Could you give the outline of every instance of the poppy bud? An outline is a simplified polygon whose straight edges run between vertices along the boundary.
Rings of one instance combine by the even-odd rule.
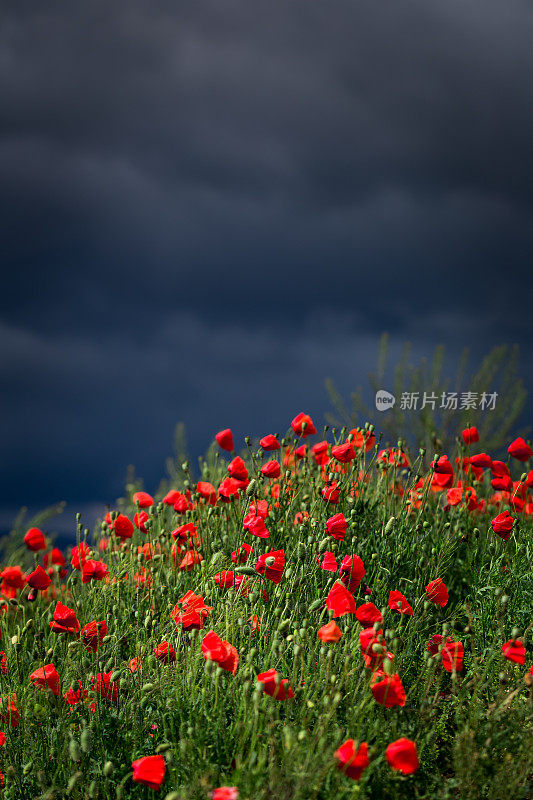
[[[72,761],[79,762],[81,759],[81,753],[80,748],[78,742],[74,739],[70,739],[69,746],[69,754]]]

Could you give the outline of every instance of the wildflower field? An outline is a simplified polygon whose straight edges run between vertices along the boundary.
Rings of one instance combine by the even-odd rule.
[[[150,495],[134,482],[93,532],[78,519],[75,546],[62,553],[38,526],[30,528],[2,566],[0,622],[0,767],[3,798],[165,798],[169,800],[285,800],[429,798],[530,798],[533,767],[533,475],[530,444],[515,438],[502,460],[485,453],[476,428],[458,431],[454,453],[409,453],[401,442],[386,450],[371,427],[317,432],[310,416],[298,413],[285,437],[267,433],[259,442],[234,442],[231,430],[220,431],[197,480],[183,463],[179,485],[167,485]]]

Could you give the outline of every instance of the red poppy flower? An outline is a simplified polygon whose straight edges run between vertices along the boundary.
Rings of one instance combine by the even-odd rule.
[[[269,532],[265,524],[263,517],[258,515],[254,516],[248,513],[244,519],[243,525],[251,534],[260,538],[269,538]]]
[[[186,554],[181,561],[179,565],[179,569],[183,571],[189,572],[195,567],[193,566],[203,560],[203,556],[195,550],[189,550]]]
[[[145,511],[138,512],[140,513],[135,513],[133,522],[135,527],[139,529],[142,532],[146,534],[148,533],[148,528],[147,530],[146,523],[150,518],[149,514]]]
[[[250,555],[253,551],[253,549],[248,543],[242,543],[236,550],[232,552],[231,556],[231,560],[237,564],[241,564],[245,563]]]
[[[219,431],[215,436],[217,442],[222,449],[228,452],[232,452],[234,449],[234,440],[232,432],[230,428]]]
[[[206,660],[214,660],[222,669],[231,672],[234,676],[239,662],[239,656],[235,647],[228,642],[220,638],[214,631],[209,631],[203,639],[201,646],[202,652]]]
[[[265,451],[274,451],[280,449],[280,444],[277,438],[273,434],[268,434],[260,440],[260,447]]]
[[[507,509],[505,511],[496,516],[491,522],[491,525],[494,532],[506,541],[510,538],[513,527],[514,520]]]
[[[452,507],[457,506],[461,501],[463,493],[462,487],[455,487],[447,490],[446,497],[447,504]]]
[[[397,673],[391,676],[377,672],[372,676],[371,689],[375,701],[389,709],[394,706],[404,706],[406,701],[406,696],[405,691],[399,676]]]
[[[78,680],[78,684],[79,688],[77,690],[69,686],[68,692],[64,696],[64,698],[69,705],[74,706],[83,701],[87,699],[88,693],[82,686],[81,681]]]
[[[126,539],[132,538],[134,530],[134,525],[130,519],[126,515],[119,514],[116,518],[114,522],[114,529],[115,533],[122,541]]]
[[[118,681],[111,681],[111,671],[107,673],[99,673],[93,676],[91,680],[91,686],[92,690],[97,692],[101,696],[109,700],[116,701],[118,697],[119,687]]]
[[[295,454],[298,459],[303,459],[307,457],[307,445],[304,444],[299,447],[295,450]]]
[[[5,652],[1,651],[0,654],[0,670],[3,674],[7,674],[8,672],[8,666],[7,657]]]
[[[366,628],[360,632],[359,637],[360,645],[362,653],[372,659],[372,666],[382,662],[385,655],[387,644],[383,637],[383,632],[381,628],[376,631],[372,628]]]
[[[199,481],[197,485],[196,489],[201,498],[205,500],[210,504],[214,506],[216,503],[216,497],[217,499],[216,491],[214,487],[211,483],[203,481]]]
[[[107,633],[107,622],[104,620],[98,622],[94,621],[88,623],[80,630],[80,637],[88,653],[89,652],[96,653],[103,640]]]
[[[190,492],[188,489],[186,495],[179,493],[178,492],[179,496],[174,504],[174,510],[179,514],[184,514],[188,510],[192,509],[194,507],[190,501]],[[214,499],[213,506],[216,502],[216,494]]]
[[[469,462],[476,467],[484,469],[491,467],[492,463],[492,459],[487,453],[481,453],[470,456]]]
[[[259,631],[262,618],[256,614],[254,614],[249,617],[247,621],[250,623],[251,635],[253,635]]]
[[[277,700],[284,701],[294,697],[294,693],[292,689],[288,684],[288,679],[280,679],[279,675],[273,667],[267,671],[257,676],[257,681],[263,684],[264,692],[270,696]]]
[[[316,434],[316,429],[310,416],[300,412],[291,422],[291,426],[296,435],[303,437]]]
[[[446,586],[441,578],[437,578],[430,582],[426,587],[427,597],[429,600],[442,607],[446,606],[449,598],[448,592]]]
[[[440,645],[444,642],[444,637],[440,634],[435,634],[429,639],[427,649],[432,655],[436,655],[438,653]],[[446,642],[448,644],[454,643],[451,637],[447,637]]]
[[[248,479],[248,471],[246,467],[245,463],[241,457],[237,456],[228,464],[228,471],[231,477],[241,481]]]
[[[224,570],[214,575],[214,582],[222,588],[229,588],[233,586],[235,581],[235,572],[230,570]]]
[[[359,586],[365,574],[365,570],[362,559],[358,556],[352,556],[346,556],[343,558],[339,572],[340,579],[350,592],[355,592]]]
[[[154,790],[159,790],[164,781],[166,770],[165,758],[161,755],[154,755],[140,758],[132,762],[133,776],[133,780]]]
[[[65,606],[58,600],[53,616],[53,620],[50,624],[51,631],[73,633],[78,632],[80,628],[80,624],[74,611]]]
[[[411,774],[417,771],[419,767],[419,763],[416,743],[404,737],[389,744],[386,749],[386,756],[388,764],[394,769],[406,775]]]
[[[44,555],[44,566],[47,567],[50,565],[57,565],[63,567],[67,564],[64,556],[60,549],[54,547],[51,552]]]
[[[35,552],[46,549],[47,546],[45,537],[43,533],[39,528],[33,527],[28,530],[24,537],[24,542],[30,551]]]
[[[4,746],[6,742],[6,738],[5,734],[6,733],[0,732],[0,746]]]
[[[337,445],[332,447],[332,455],[338,462],[343,463],[348,463],[356,458],[356,454],[351,443],[348,441],[341,445]]]
[[[77,570],[81,570],[86,561],[89,556],[91,549],[85,542],[81,542],[79,546],[73,547],[71,551],[71,564],[73,568]]]
[[[186,542],[189,537],[194,537],[197,533],[197,527],[193,522],[189,522],[171,531],[171,535],[174,540],[180,542]]]
[[[365,628],[372,627],[375,622],[381,623],[383,619],[381,612],[373,603],[369,602],[360,606],[356,611],[356,618]]]
[[[447,456],[444,455],[439,458],[437,462],[431,462],[431,467],[435,467],[435,472],[433,480],[436,485],[442,488],[450,487],[453,483],[454,473],[453,466],[449,461]]]
[[[513,483],[509,476],[501,476],[492,478],[491,483],[492,488],[498,491],[505,491],[509,492],[512,491]]]
[[[321,627],[318,631],[318,638],[325,642],[338,642],[343,635],[341,630],[332,619],[330,622]]]
[[[57,697],[60,693],[60,680],[54,664],[49,664],[41,668],[37,669],[30,675],[30,679],[36,687],[51,691]]]
[[[335,751],[334,755],[338,762],[337,767],[347,776],[357,781],[361,778],[363,771],[369,766],[370,762],[368,758],[368,750],[366,742],[361,743],[357,749],[354,739],[349,739]]]
[[[349,614],[355,614],[356,610],[356,605],[354,597],[342,583],[338,581],[331,587],[326,600],[326,607],[334,612],[333,615],[335,618]]]
[[[256,564],[256,571],[274,583],[279,584],[282,579],[285,560],[285,554],[284,550],[277,550],[268,552],[260,556]]]
[[[444,669],[449,672],[457,671],[457,672],[461,671],[463,666],[464,648],[462,642],[455,642],[451,641],[446,643],[442,651],[442,661]]]
[[[211,792],[211,800],[237,800],[239,794],[237,787],[229,787],[225,786],[223,787],[219,787],[215,789]]]
[[[338,541],[343,541],[347,530],[347,522],[345,517],[341,512],[331,517],[326,521],[326,530],[328,534]]]
[[[259,500],[251,503],[249,507],[249,514],[251,517],[256,516],[260,516],[264,519],[266,519],[268,515],[268,504],[266,500]]]
[[[502,646],[502,652],[505,658],[515,663],[523,665],[525,662],[525,658],[526,652],[525,647],[522,641],[518,639],[511,639]]]
[[[104,562],[88,559],[83,566],[82,571],[82,583],[86,584],[92,580],[99,581],[103,580],[109,573],[107,566]]]
[[[329,443],[325,440],[314,444],[311,449],[315,463],[319,465],[319,466],[323,466],[329,462],[329,457],[328,453],[329,447]]]
[[[261,473],[269,478],[277,478],[280,476],[281,472],[280,464],[276,460],[272,460],[265,463],[261,468]]]
[[[323,555],[322,562],[319,555],[316,557],[321,569],[332,572],[337,572],[338,566],[334,553],[327,550]]]
[[[525,441],[522,437],[519,437],[511,443],[508,448],[508,453],[514,458],[522,462],[526,461],[533,455],[533,451],[529,445]]]
[[[218,495],[223,502],[230,502],[238,493],[242,489],[246,488],[247,482],[231,477],[226,477],[220,484],[218,488]]]
[[[476,427],[472,427],[462,430],[462,437],[465,444],[475,443],[479,441],[479,433]]]
[[[133,503],[141,508],[146,508],[150,507],[154,505],[154,499],[148,492],[140,491],[133,494]]]
[[[12,589],[22,589],[26,582],[26,575],[22,572],[21,567],[17,565],[18,566],[6,567],[0,574],[5,585],[5,586]]]
[[[366,453],[375,446],[376,437],[374,433],[368,430],[359,430],[355,428],[348,432],[353,435],[352,445],[357,448],[364,448]]]
[[[17,704],[17,695],[13,693],[7,696],[0,697],[0,721],[13,727],[17,727],[19,724],[21,719]]]
[[[29,586],[36,590],[44,591],[49,587],[51,583],[51,579],[45,571],[41,566],[37,566],[37,567],[27,578],[27,582]]]
[[[491,463],[491,470],[492,474],[496,477],[510,477],[510,471],[506,463],[501,461],[496,460]]]
[[[170,490],[165,496],[162,501],[166,505],[174,505],[181,496],[180,492],[176,490]]]
[[[184,630],[199,629],[203,626],[204,621],[211,613],[212,607],[206,606],[202,596],[194,594],[190,589],[178,602],[171,611],[171,615],[177,627],[181,625]],[[180,609],[180,603],[184,610]]]
[[[176,661],[176,653],[172,645],[168,641],[164,641],[154,648],[154,654],[156,657],[162,664],[167,665]]]
[[[388,604],[389,609],[393,610],[405,615],[412,615],[414,611],[403,594],[397,590],[392,590],[389,595]]]
[[[339,502],[340,493],[336,482],[324,487],[321,492],[323,498],[327,503],[336,504]]]

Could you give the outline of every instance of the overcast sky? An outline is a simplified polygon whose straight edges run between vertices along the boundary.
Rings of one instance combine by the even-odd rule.
[[[232,426],[237,438],[285,429],[301,409],[322,425],[329,404],[323,380],[331,376],[347,396],[375,364],[380,334],[389,331],[394,353],[409,339],[416,357],[430,354],[437,343],[447,344],[450,367],[465,344],[478,356],[500,343],[519,343],[525,386],[532,390],[531,318],[533,235],[533,4],[528,0],[371,0],[193,0],[112,0],[70,4],[29,0],[0,12],[0,219],[3,274],[0,295],[1,433],[0,528],[6,528],[19,505],[40,506],[67,499],[69,514],[114,500],[121,492],[127,465],[134,462],[149,491],[158,487],[177,421],[186,423],[192,457],[202,454],[220,427]]]

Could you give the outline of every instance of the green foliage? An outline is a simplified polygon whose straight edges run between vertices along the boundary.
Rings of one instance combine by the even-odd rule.
[[[464,348],[452,378],[444,378],[445,346],[437,346],[431,359],[423,359],[417,364],[410,363],[411,344],[407,342],[393,371],[392,391],[396,398],[395,406],[385,412],[376,412],[376,408],[365,404],[361,387],[351,394],[352,406],[350,411],[330,378],[325,383],[335,413],[326,415],[330,424],[355,426],[368,419],[376,420],[384,434],[385,443],[395,445],[400,437],[416,447],[422,446],[431,451],[445,452],[453,448],[455,439],[462,429],[474,425],[478,427],[485,451],[495,454],[509,441],[510,432],[515,431],[514,436],[527,434],[528,430],[517,430],[516,426],[524,407],[527,395],[523,382],[518,376],[519,362],[519,347],[503,345],[496,347],[482,359],[481,363],[469,370],[469,350]],[[440,408],[442,393],[456,392],[460,398],[461,393],[467,391],[478,393],[498,393],[494,409],[460,409],[460,402],[457,410]],[[367,377],[372,391],[389,388],[386,384],[387,368],[390,360],[389,337],[384,333],[381,338],[376,370]],[[420,401],[417,409],[400,409],[400,400],[403,392],[419,393]],[[430,403],[421,409],[423,393],[436,393],[437,399],[434,410]]]
[[[164,754],[167,774],[159,796],[171,800],[206,800],[216,786],[238,786],[240,800],[423,799],[527,800],[533,764],[533,692],[524,677],[531,664],[533,527],[531,517],[511,510],[516,521],[508,542],[495,535],[489,521],[504,505],[470,513],[463,504],[446,510],[446,493],[415,490],[418,477],[432,478],[420,457],[410,472],[376,461],[376,451],[359,452],[356,460],[335,474],[340,502],[330,506],[322,500],[323,470],[310,459],[300,461],[279,479],[279,493],[259,469],[271,455],[253,449],[246,463],[255,488],[212,506],[197,494],[186,464],[175,467],[173,488],[190,491],[195,507],[179,516],[157,496],[145,534],[138,529],[122,546],[104,523],[87,536],[78,521],[78,537],[92,546],[92,557],[106,562],[110,579],[83,583],[79,570],[53,579],[53,590],[31,602],[25,587],[15,602],[4,602],[0,628],[8,670],[0,673],[0,713],[7,742],[0,750],[5,800],[154,797],[152,790],[132,782],[131,761],[146,755]],[[400,675],[407,697],[404,707],[385,708],[374,700],[360,648],[361,625],[351,613],[335,619],[344,634],[338,643],[322,643],[317,632],[331,618],[324,602],[338,575],[319,568],[325,550],[333,552],[339,564],[345,555],[358,554],[365,566],[365,576],[354,594],[358,607],[370,600],[384,612],[383,633],[394,657],[389,668]],[[74,610],[81,625],[106,619],[108,631],[96,653],[87,651],[79,636],[50,630],[56,598]],[[338,770],[334,752],[348,738],[368,743],[370,764],[357,783]],[[409,777],[392,770],[385,759],[386,746],[404,736],[416,742],[421,768]],[[234,646],[240,656],[235,675],[204,658],[200,644],[209,629]],[[211,609],[199,631],[175,623],[171,612],[189,590],[201,596]],[[437,633],[464,644],[464,666],[457,674],[444,670],[441,651],[430,657],[427,641]],[[243,529],[243,519],[257,497],[267,499],[269,539],[259,539]],[[294,698],[281,703],[263,692],[256,675],[274,667],[294,690]],[[178,553],[171,531],[188,522],[196,525],[198,538],[188,543],[203,557],[188,570],[180,567],[189,547]],[[282,580],[277,584],[258,575],[257,557],[280,548],[286,553]],[[214,448],[200,464],[200,477],[218,487],[227,474],[227,462]],[[58,697],[34,687],[29,675],[46,664],[55,664],[62,687]],[[504,659],[501,645],[519,635],[528,648],[525,666]],[[445,580],[450,596],[444,608],[427,601],[426,585],[437,576]],[[132,519],[137,510],[131,497],[143,484],[130,469],[124,498],[116,506]],[[401,590],[414,608],[412,616],[396,614],[387,607],[390,590]],[[115,701],[97,694],[92,676],[106,672],[119,688]],[[338,541],[325,533],[326,520],[338,512],[348,520],[345,538]],[[177,660],[165,666],[153,652],[163,641],[172,644]],[[214,578],[225,569],[245,578],[240,588],[223,586]],[[22,719],[17,728],[8,725],[5,703],[13,694]],[[253,556],[238,568],[230,556],[245,541],[254,548]],[[490,475],[473,483],[478,497],[491,498]],[[62,698],[69,688],[80,689],[87,691],[73,707]],[[26,524],[22,518],[16,525],[21,538]],[[250,624],[257,614],[259,629]]]

